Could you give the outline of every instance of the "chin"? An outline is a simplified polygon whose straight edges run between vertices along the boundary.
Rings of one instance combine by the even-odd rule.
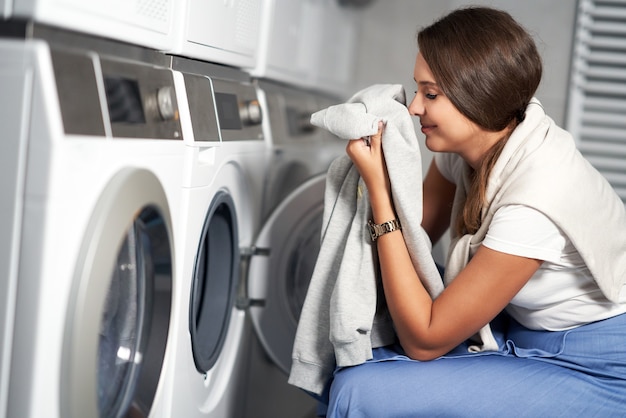
[[[427,135],[425,142],[425,147],[426,145],[427,149],[433,152],[449,152],[446,148],[444,143],[433,138],[429,138]]]

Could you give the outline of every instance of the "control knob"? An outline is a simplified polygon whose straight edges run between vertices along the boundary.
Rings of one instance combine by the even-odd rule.
[[[172,86],[165,86],[158,89],[156,95],[156,103],[159,114],[164,121],[171,120],[178,120],[178,112],[176,108],[175,101],[175,92]]]
[[[244,102],[240,109],[240,116],[243,124],[248,126],[261,124],[263,118],[261,106],[258,100],[255,99]]]
[[[298,122],[299,132],[305,134],[309,134],[315,131],[316,127],[310,122],[311,115],[313,112],[308,113],[304,112],[305,113],[300,113],[298,117]]]

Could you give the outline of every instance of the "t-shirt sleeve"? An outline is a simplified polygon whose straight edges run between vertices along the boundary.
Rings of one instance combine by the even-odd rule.
[[[553,262],[559,262],[567,241],[567,239],[556,225],[544,214],[532,208],[522,205],[507,205],[497,210],[489,226],[483,245],[494,250],[509,254]]]

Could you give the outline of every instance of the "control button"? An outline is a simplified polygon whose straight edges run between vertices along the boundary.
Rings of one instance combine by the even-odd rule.
[[[310,121],[311,115],[313,112],[304,112],[306,113],[301,113],[298,117],[298,132],[300,132],[304,134],[308,134],[313,132],[317,129],[316,128]]]
[[[164,121],[171,120],[178,120],[178,114],[177,110],[175,106],[175,92],[173,86],[165,86],[158,89],[157,94],[157,108],[159,113],[161,117]]]
[[[262,110],[260,104],[258,100],[251,100],[243,103],[240,109],[240,116],[243,124],[248,125],[257,125],[261,124],[262,120]]]
[[[310,123],[310,119],[312,112],[303,111],[302,109],[289,106],[285,108],[285,113],[289,135],[293,137],[309,135],[316,131],[316,127]]]

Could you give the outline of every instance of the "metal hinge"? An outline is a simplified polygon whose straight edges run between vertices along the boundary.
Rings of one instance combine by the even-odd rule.
[[[260,299],[250,299],[248,293],[248,283],[250,263],[253,256],[270,256],[270,248],[261,248],[254,246],[250,247],[240,248],[240,273],[237,291],[236,307],[241,310],[245,310],[251,306],[264,306],[266,300]]]

